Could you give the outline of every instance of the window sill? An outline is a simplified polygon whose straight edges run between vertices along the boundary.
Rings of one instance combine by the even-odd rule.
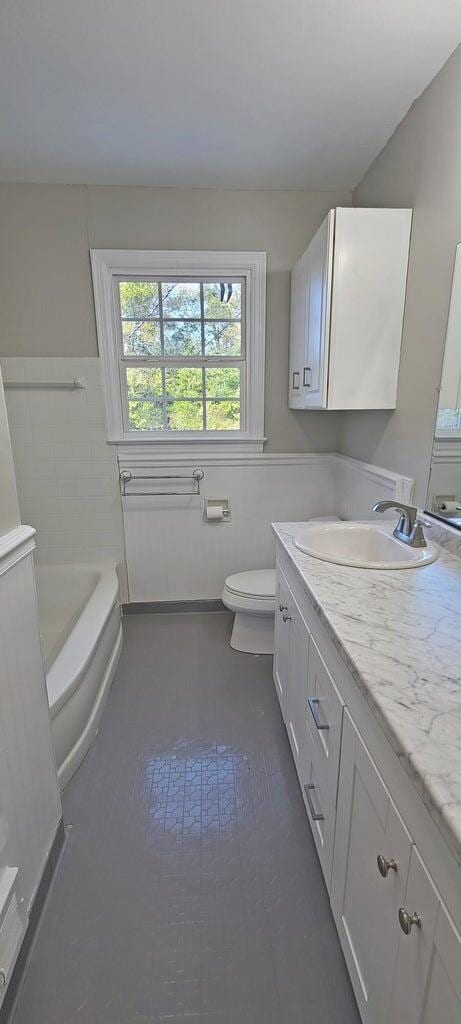
[[[183,456],[188,459],[208,455],[217,456],[239,454],[262,454],[266,438],[240,437],[225,438],[221,437],[191,438],[177,437],[154,440],[152,438],[124,437],[117,439],[110,439],[109,443],[116,444],[120,455],[137,452],[145,457],[150,457],[167,461]]]

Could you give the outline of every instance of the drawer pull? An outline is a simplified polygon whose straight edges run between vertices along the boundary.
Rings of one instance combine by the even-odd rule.
[[[288,610],[288,606],[281,603],[279,605],[279,609],[281,613]]]
[[[282,616],[283,622],[292,621],[292,617],[283,613]]]
[[[311,795],[311,791],[315,790],[315,785],[311,783],[309,784],[305,784],[304,788],[306,796],[306,798],[313,821],[323,821],[324,817],[323,813],[315,811]]]
[[[309,366],[305,366],[303,370],[303,387],[305,387],[309,388],[310,384],[307,378],[307,374],[311,372],[311,368]]]
[[[377,863],[379,871],[382,877],[385,878],[387,877],[390,870],[397,872],[397,864],[393,858],[389,861],[382,855],[380,853],[377,857]]]
[[[308,698],[308,704],[317,729],[320,730],[329,730],[329,724],[321,722],[318,717],[317,711],[317,707],[320,702],[318,698]]]
[[[300,384],[300,375],[299,371],[294,371],[292,375],[292,389],[295,390],[299,390]]]
[[[398,913],[399,923],[401,928],[405,935],[410,935],[413,925],[421,929],[421,918],[417,913],[409,914],[404,908],[400,908]]]

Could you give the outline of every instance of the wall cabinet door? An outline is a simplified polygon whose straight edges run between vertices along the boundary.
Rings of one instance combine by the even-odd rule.
[[[289,375],[289,405],[293,408],[303,408],[303,390],[302,383],[303,377],[302,368],[304,360],[305,330],[305,276],[307,257],[307,251],[296,264],[291,275],[291,302],[290,325],[290,352]]]
[[[367,1024],[388,1024],[399,935],[398,910],[404,901],[412,842],[383,782],[347,711],[344,716],[331,895],[332,909],[362,1019]]]
[[[332,273],[334,225],[334,210],[324,221],[308,247],[308,269],[306,277],[305,359],[302,370],[303,408],[326,408],[330,326],[330,305]]]
[[[294,408],[325,408],[328,364],[329,326],[333,252],[334,223],[335,211],[331,211],[325,219],[303,255],[292,270],[291,307],[289,405]]]
[[[449,916],[415,847],[413,847],[404,906],[404,911],[410,916],[410,922],[403,922],[409,930],[409,935],[401,930],[398,951],[395,981],[389,1024],[458,1024],[461,1020],[461,938]],[[411,919],[416,913],[419,923],[411,924]]]
[[[282,572],[277,568],[276,587],[275,624],[274,643],[274,656],[273,671],[275,687],[284,719],[286,722],[287,695],[290,686],[292,655],[292,627],[294,603],[289,586]]]

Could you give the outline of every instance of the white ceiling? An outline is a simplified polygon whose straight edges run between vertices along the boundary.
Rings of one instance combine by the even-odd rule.
[[[461,39],[461,0],[159,0],[0,0],[0,180],[74,183],[329,189],[354,187],[415,99],[435,75]]]

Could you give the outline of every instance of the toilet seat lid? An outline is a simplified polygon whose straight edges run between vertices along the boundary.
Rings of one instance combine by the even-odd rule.
[[[229,576],[225,582],[226,589],[238,595],[271,599],[275,599],[275,569],[246,571]]]

